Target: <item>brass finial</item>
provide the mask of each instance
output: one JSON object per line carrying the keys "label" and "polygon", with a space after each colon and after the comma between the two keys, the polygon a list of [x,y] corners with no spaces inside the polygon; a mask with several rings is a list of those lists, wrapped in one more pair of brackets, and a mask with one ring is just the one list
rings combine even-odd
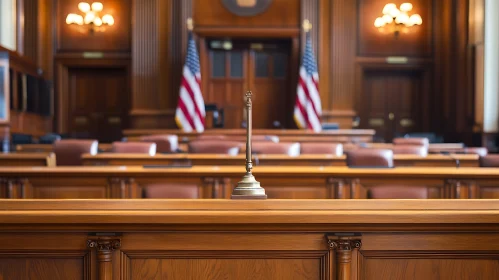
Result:
{"label": "brass finial", "polygon": [[308,32],[312,29],[312,25],[308,19],[305,19],[303,22],[303,29],[306,33]]}
{"label": "brass finial", "polygon": [[187,28],[189,31],[193,31],[193,22],[192,18],[188,18],[186,24],[187,24]]}
{"label": "brass finial", "polygon": [[247,91],[245,95],[246,97],[246,103],[245,101],[246,109],[247,128],[246,135],[247,136],[246,143],[246,173],[243,178],[234,189],[231,196],[232,199],[266,199],[267,195],[265,194],[265,190],[261,187],[259,182],[255,178],[252,174],[252,154],[251,150],[252,126],[252,91]]}

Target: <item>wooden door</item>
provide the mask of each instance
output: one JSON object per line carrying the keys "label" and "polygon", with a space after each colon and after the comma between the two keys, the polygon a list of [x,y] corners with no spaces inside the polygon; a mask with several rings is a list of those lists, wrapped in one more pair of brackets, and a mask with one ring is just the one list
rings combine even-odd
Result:
{"label": "wooden door", "polygon": [[82,68],[69,69],[70,90],[69,95],[70,104],[68,109],[70,118],[70,136],[78,138],[86,138],[97,139],[101,142],[110,142],[118,140],[122,137],[122,129],[125,129],[129,95],[128,94],[127,73],[125,69],[115,68],[104,69]]}
{"label": "wooden door", "polygon": [[422,72],[406,70],[404,71],[380,70],[372,71],[365,71],[362,95],[361,127],[365,128],[376,129],[375,142],[391,142],[394,137],[402,136],[407,133],[420,131],[421,127],[420,121],[421,117],[421,111],[420,109],[421,99],[424,94]]}
{"label": "wooden door", "polygon": [[289,69],[290,51],[290,42],[285,41],[258,43],[251,41],[241,41],[231,42],[230,50],[211,47],[215,41],[209,41],[209,63],[208,84],[205,104],[215,104],[220,108],[224,108],[225,118],[225,128],[241,128],[244,121],[244,95],[247,90],[253,91],[253,128],[272,128],[278,126],[284,126],[288,123],[292,113],[292,108],[288,108],[290,103],[288,99],[292,98],[293,94],[289,89],[290,81]]}

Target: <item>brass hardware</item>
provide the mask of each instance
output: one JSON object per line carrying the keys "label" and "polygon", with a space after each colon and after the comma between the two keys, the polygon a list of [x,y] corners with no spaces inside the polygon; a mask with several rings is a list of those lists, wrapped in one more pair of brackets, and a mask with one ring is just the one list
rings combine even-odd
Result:
{"label": "brass hardware", "polygon": [[104,57],[104,53],[102,52],[83,52],[83,58],[88,59],[97,59],[102,58]]}
{"label": "brass hardware", "polygon": [[393,120],[395,116],[394,117],[394,113],[389,113],[388,118],[389,116],[389,120]]}
{"label": "brass hardware", "polygon": [[254,7],[256,4],[257,0],[237,0],[237,4],[238,6],[247,8],[250,7]]}
{"label": "brass hardware", "polygon": [[108,119],[108,123],[111,124],[119,124],[121,123],[121,119],[118,117],[109,117]]}
{"label": "brass hardware", "polygon": [[406,57],[400,57],[392,56],[390,57],[386,57],[386,62],[389,64],[407,64],[408,62],[408,58]]}
{"label": "brass hardware", "polygon": [[243,176],[243,178],[234,189],[231,196],[231,199],[266,199],[267,195],[265,194],[265,190],[260,186],[260,182],[256,181],[255,177],[252,174],[252,156],[251,149],[252,127],[252,99],[251,101],[252,94],[250,90],[246,94],[246,117],[247,121],[246,132],[246,175]]}
{"label": "brass hardware", "polygon": [[88,123],[88,119],[85,117],[81,116],[79,117],[75,117],[74,119],[74,123],[77,125],[86,125]]}
{"label": "brass hardware", "polygon": [[384,119],[380,118],[370,118],[368,122],[371,127],[379,127],[384,125]]}
{"label": "brass hardware", "polygon": [[260,51],[264,49],[264,45],[260,43],[251,43],[250,45],[250,49],[255,50],[260,50]]}
{"label": "brass hardware", "polygon": [[401,120],[400,121],[400,125],[403,127],[408,127],[413,126],[414,122],[410,119],[405,118]]}

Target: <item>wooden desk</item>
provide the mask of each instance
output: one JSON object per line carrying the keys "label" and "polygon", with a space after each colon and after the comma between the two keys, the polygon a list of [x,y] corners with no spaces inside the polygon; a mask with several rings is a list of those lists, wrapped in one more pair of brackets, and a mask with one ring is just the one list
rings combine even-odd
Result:
{"label": "wooden desk", "polygon": [[[16,145],[16,152],[19,153],[39,153],[41,152],[48,153],[53,151],[53,145],[51,144],[18,144],[20,145]],[[112,146],[111,144],[101,143],[99,143],[98,148],[101,151],[110,151]]]}
{"label": "wooden desk", "polygon": [[[178,164],[232,166],[244,164],[245,160],[245,155],[232,156],[217,154],[158,154],[152,157],[144,154],[127,154],[102,153],[95,155],[85,154],[82,156],[84,165],[94,166],[99,165],[137,166],[150,165],[165,165]],[[296,157],[292,157],[284,155],[259,155],[253,158],[253,163],[257,166],[346,166],[345,156],[321,155],[301,155]],[[395,155],[394,159],[396,167],[409,166],[442,167],[455,167],[457,158],[461,167],[479,167],[479,156],[470,154],[452,155],[452,157],[445,155],[429,155],[426,157],[422,157],[414,155]]]}
{"label": "wooden desk", "polygon": [[[253,129],[253,135],[273,135],[278,136],[281,142],[342,142],[340,143],[351,142],[357,143],[366,142],[372,142],[375,131],[370,129],[343,129],[328,131],[317,133],[305,130],[295,129],[288,129],[284,130],[280,129]],[[130,130],[124,130],[123,134],[130,139],[137,139],[139,136],[157,134],[167,134],[178,135],[179,141],[181,143],[188,142],[202,135],[196,132],[190,133],[175,129],[132,129]],[[236,139],[240,137],[241,141],[245,141],[246,129],[207,129],[202,134],[205,135],[226,135]]]}
{"label": "wooden desk", "polygon": [[236,279],[240,280],[269,279],[373,280],[386,279],[418,280],[423,279],[468,279],[499,280],[499,203],[491,200],[429,200],[385,201],[277,200],[255,201],[205,200],[121,200],[52,200],[48,201],[0,200],[0,278],[21,280],[114,279]]}
{"label": "wooden desk", "polygon": [[[190,188],[196,193],[198,198],[229,198],[233,188],[242,177],[245,171],[243,166],[196,166],[188,168],[152,168],[115,166],[111,167],[30,167],[0,167],[0,197],[15,198],[140,198],[143,187],[153,184],[165,184],[169,186]],[[427,186],[429,198],[499,198],[499,169],[495,168],[418,167],[386,169],[367,169],[339,167],[286,166],[258,166],[253,170],[256,178],[266,190],[269,198],[332,199],[366,198],[368,190],[383,185],[412,186]]]}
{"label": "wooden desk", "polygon": [[55,154],[51,152],[47,153],[0,153],[0,166],[43,166],[56,167],[56,161]]}

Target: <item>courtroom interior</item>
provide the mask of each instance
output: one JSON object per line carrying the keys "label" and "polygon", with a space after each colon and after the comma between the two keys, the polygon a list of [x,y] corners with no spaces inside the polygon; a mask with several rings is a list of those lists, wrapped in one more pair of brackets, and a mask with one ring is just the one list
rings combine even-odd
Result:
{"label": "courtroom interior", "polygon": [[160,280],[226,280],[411,280],[499,280],[499,0],[0,0],[0,280]]}

